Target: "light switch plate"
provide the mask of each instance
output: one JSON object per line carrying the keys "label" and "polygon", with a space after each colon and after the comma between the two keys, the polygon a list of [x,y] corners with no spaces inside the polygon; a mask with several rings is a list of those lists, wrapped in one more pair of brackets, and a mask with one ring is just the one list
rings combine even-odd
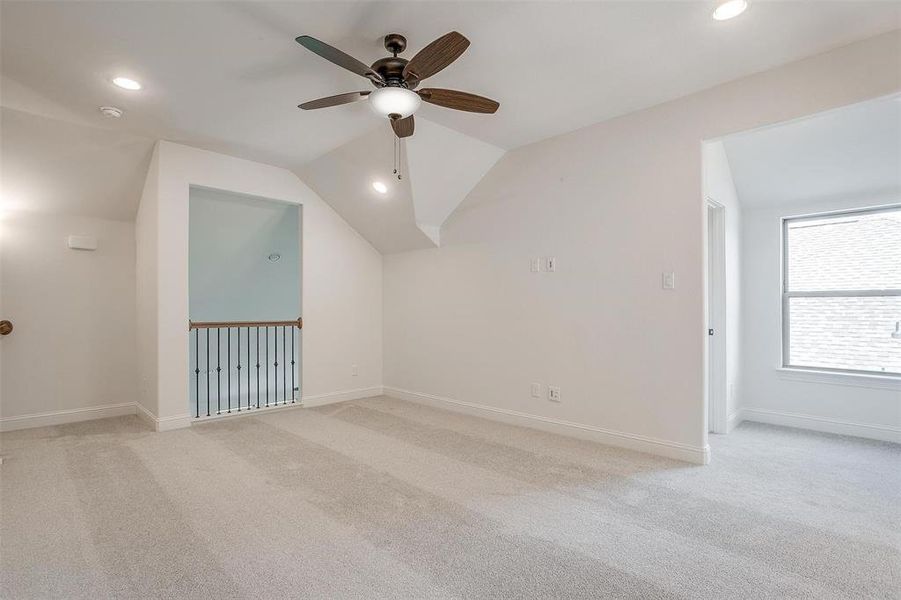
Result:
{"label": "light switch plate", "polygon": [[530,271],[534,273],[535,272],[539,272],[540,270],[540,258],[532,258],[530,262]]}
{"label": "light switch plate", "polygon": [[547,272],[555,272],[556,270],[556,258],[554,257],[548,257],[546,260],[546,268]]}
{"label": "light switch plate", "polygon": [[531,396],[534,398],[541,398],[541,383],[535,382],[531,384]]}
{"label": "light switch plate", "polygon": [[548,400],[555,402],[561,402],[561,392],[559,387],[553,386],[548,386]]}

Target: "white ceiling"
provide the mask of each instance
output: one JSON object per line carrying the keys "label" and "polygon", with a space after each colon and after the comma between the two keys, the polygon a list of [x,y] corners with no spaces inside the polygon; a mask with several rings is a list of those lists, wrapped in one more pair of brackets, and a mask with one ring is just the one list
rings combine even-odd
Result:
{"label": "white ceiling", "polygon": [[[401,32],[409,38],[409,55],[448,30],[461,30],[473,44],[454,65],[428,81],[429,86],[461,89],[493,97],[502,103],[497,116],[477,115],[426,105],[421,116],[505,149],[542,139],[901,26],[901,4],[895,2],[843,1],[821,2],[753,1],[748,11],[733,21],[715,22],[709,16],[713,1],[625,2],[40,2],[7,1],[0,3],[2,74],[25,87],[5,85],[0,95],[3,105],[24,110],[62,110],[85,121],[154,138],[163,138],[292,168],[309,161],[357,137],[378,123],[365,102],[307,113],[296,109],[298,102],[346,91],[370,89],[367,81],[314,56],[293,41],[298,34],[311,34],[367,62],[386,55],[380,39],[388,32]],[[143,81],[146,89],[137,93],[112,88],[108,80],[121,73]],[[101,119],[96,108],[107,103],[126,109],[125,118],[113,123]],[[34,102],[35,93],[47,101]]]}
{"label": "white ceiling", "polygon": [[739,200],[744,207],[763,207],[825,199],[895,196],[901,195],[901,96],[867,102],[799,120],[725,138],[724,143]]}
{"label": "white ceiling", "polygon": [[[364,135],[317,159],[296,172],[320,197],[327,200],[339,214],[379,251],[385,254],[434,246],[430,239],[416,226],[409,178],[398,180],[393,177],[393,135],[389,129],[377,127]],[[377,180],[386,184],[388,191],[384,196],[373,189],[371,183]]]}
{"label": "white ceiling", "polygon": [[[901,3],[870,1],[797,2],[753,0],[748,12],[733,21],[715,22],[709,16],[713,0],[657,2],[141,2],[40,2],[3,0],[0,4],[0,94],[3,134],[3,204],[121,219],[134,218],[153,139],[165,139],[292,169],[303,176],[343,215],[357,214],[355,226],[381,250],[427,246],[437,239],[436,219],[456,206],[471,187],[468,181],[456,186],[452,197],[436,173],[408,173],[416,188],[416,211],[411,197],[375,213],[371,193],[347,193],[347,186],[365,190],[369,172],[384,172],[391,145],[374,142],[387,130],[364,102],[311,112],[297,110],[298,102],[341,92],[368,89],[368,82],[313,55],[293,41],[298,34],[311,34],[369,63],[385,55],[381,37],[395,31],[409,37],[408,58],[428,42],[451,29],[464,33],[473,43],[457,62],[428,81],[428,85],[470,91],[498,99],[502,106],[496,115],[476,115],[425,105],[417,115],[424,134],[430,122],[466,135],[461,148],[490,144],[499,152],[677,97],[901,26]],[[109,82],[116,75],[131,76],[146,85],[140,93],[120,90]],[[106,119],[97,112],[100,105],[114,105],[126,110],[122,119]],[[321,175],[352,173],[361,179],[336,186]],[[352,147],[373,137],[370,152],[354,152]],[[429,216],[416,232],[417,214]],[[444,186],[439,195],[424,180]],[[341,165],[353,156],[353,172]]]}
{"label": "white ceiling", "polygon": [[[469,192],[505,152],[501,149],[421,118],[416,121],[416,134],[403,143],[400,181],[393,173],[394,136],[389,128],[378,127],[294,171],[320,196],[327,200],[340,215],[377,249],[384,254],[434,247],[440,244],[440,227]],[[372,181],[380,181],[388,185],[388,194],[378,194],[372,187]]]}

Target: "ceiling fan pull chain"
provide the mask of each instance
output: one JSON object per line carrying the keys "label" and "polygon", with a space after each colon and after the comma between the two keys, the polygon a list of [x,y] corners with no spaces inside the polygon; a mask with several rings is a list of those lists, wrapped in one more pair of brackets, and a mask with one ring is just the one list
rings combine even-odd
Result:
{"label": "ceiling fan pull chain", "polygon": [[398,172],[397,177],[399,181],[402,180],[403,151],[404,145],[402,140],[398,138],[397,142],[398,144]]}
{"label": "ceiling fan pull chain", "polygon": [[394,165],[393,174],[397,175],[398,171],[398,142],[397,138],[393,136],[393,159]]}

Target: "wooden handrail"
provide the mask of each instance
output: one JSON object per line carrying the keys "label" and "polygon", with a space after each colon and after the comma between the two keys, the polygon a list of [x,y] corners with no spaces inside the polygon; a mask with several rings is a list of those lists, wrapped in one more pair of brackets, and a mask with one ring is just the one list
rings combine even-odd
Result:
{"label": "wooden handrail", "polygon": [[189,321],[189,330],[200,329],[228,328],[247,327],[261,327],[284,326],[294,326],[301,330],[303,326],[303,322],[302,317],[297,319],[289,321],[239,321],[227,322],[197,322]]}

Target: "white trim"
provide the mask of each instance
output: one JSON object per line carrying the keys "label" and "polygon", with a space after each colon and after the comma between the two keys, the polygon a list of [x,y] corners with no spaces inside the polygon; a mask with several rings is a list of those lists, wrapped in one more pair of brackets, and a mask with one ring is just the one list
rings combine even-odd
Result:
{"label": "white trim", "polygon": [[134,402],[116,404],[96,406],[28,414],[10,417],[0,418],[0,431],[4,432],[30,428],[50,426],[134,414],[137,406]]}
{"label": "white trim", "polygon": [[895,390],[901,392],[901,377],[889,375],[882,375],[866,373],[859,373],[787,367],[779,367],[776,372],[780,378],[785,380],[809,383],[878,389]]}
{"label": "white trim", "polygon": [[362,388],[309,396],[303,396],[294,403],[274,405],[267,407],[244,409],[240,412],[235,409],[230,413],[225,413],[197,418],[190,417],[190,425],[200,425],[211,421],[246,416],[252,416],[290,409],[307,408],[340,402],[367,398],[382,395],[384,390],[380,385],[369,388]]}
{"label": "white trim", "polygon": [[312,407],[352,400],[356,400],[383,395],[385,387],[379,386],[374,386],[367,388],[360,388],[314,395],[310,396],[302,396],[302,402],[305,407]]}
{"label": "white trim", "polygon": [[650,437],[605,429],[587,425],[463,401],[386,386],[383,393],[397,398],[512,424],[596,442],[697,464],[708,464],[710,459],[710,449],[708,445],[701,447],[675,442],[655,439]]}
{"label": "white trim", "polygon": [[185,414],[159,418],[139,403],[135,403],[137,415],[141,418],[157,432],[161,432],[190,427],[192,419],[191,414]]}
{"label": "white trim", "polygon": [[[783,369],[812,370],[817,371],[816,367],[800,364],[790,364],[790,348],[791,330],[789,302],[791,298],[798,297],[837,298],[870,297],[894,297],[901,296],[901,289],[830,290],[810,291],[790,291],[789,270],[789,226],[790,222],[817,220],[883,212],[901,212],[901,204],[895,202],[888,205],[822,212],[797,216],[781,216],[781,301],[782,349],[781,365]],[[824,369],[832,372],[880,376],[880,372],[850,370],[846,369]]]}
{"label": "white trim", "polygon": [[901,443],[901,427],[858,423],[831,418],[748,407],[741,409],[741,415],[743,420],[804,429],[871,439],[890,442]]}
{"label": "white trim", "polygon": [[729,433],[735,429],[744,420],[743,409],[738,409],[728,416],[727,422],[726,433]]}
{"label": "white trim", "polygon": [[[726,207],[710,198],[706,199],[707,242],[705,271],[707,275],[706,289],[707,293],[707,328],[715,330],[712,337],[705,331],[705,341],[707,345],[706,374],[705,378],[707,407],[708,431],[721,434],[728,433],[727,398],[727,331],[726,314],[727,308],[725,241]],[[711,219],[713,227],[711,231]]]}
{"label": "white trim", "polygon": [[300,408],[305,407],[301,400],[297,400],[293,403],[281,404],[270,404],[270,406],[260,406],[260,408],[244,408],[239,412],[236,407],[230,412],[222,412],[219,414],[212,414],[208,416],[203,415],[198,418],[192,417],[191,421],[192,425],[198,425],[212,421],[237,417],[258,415],[262,413],[269,413],[289,409]]}

